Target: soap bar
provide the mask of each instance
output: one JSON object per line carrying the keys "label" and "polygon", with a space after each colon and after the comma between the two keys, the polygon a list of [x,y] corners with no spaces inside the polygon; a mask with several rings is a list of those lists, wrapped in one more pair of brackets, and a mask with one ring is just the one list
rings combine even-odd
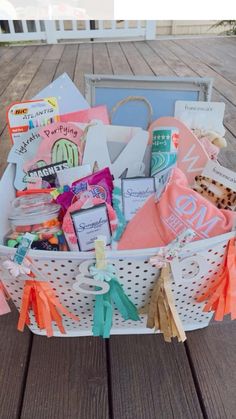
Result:
{"label": "soap bar", "polygon": [[94,207],[80,210],[72,213],[71,214],[72,219],[80,250],[83,251],[93,250],[95,247],[94,243],[98,236],[103,235],[106,239],[106,243],[108,246],[111,242],[111,229],[108,216],[107,209],[105,204],[101,204]]}
{"label": "soap bar", "polygon": [[123,210],[126,221],[130,221],[141,207],[143,206],[146,201],[155,191],[155,182],[153,177],[149,177],[147,178],[130,178],[122,179],[122,194]]}

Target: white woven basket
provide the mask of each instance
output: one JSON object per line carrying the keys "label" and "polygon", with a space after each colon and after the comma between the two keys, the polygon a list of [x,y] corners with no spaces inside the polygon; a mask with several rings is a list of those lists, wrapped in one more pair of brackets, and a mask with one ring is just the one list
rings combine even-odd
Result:
{"label": "white woven basket", "polygon": [[[212,282],[222,263],[227,242],[235,233],[230,233],[213,238],[188,244],[176,261],[174,267],[178,272],[178,276],[173,278],[172,289],[175,298],[177,310],[186,331],[201,328],[207,326],[212,316],[212,313],[202,313],[203,305],[196,302],[194,297]],[[62,303],[73,313],[80,317],[80,322],[76,322],[64,317],[64,324],[67,332],[66,336],[82,336],[91,335],[94,298],[91,294],[83,294],[76,292],[73,288],[73,284],[76,280],[76,276],[79,272],[79,264],[86,260],[95,261],[93,252],[52,252],[31,250],[28,255],[33,259],[36,266],[43,276],[49,282]],[[144,249],[132,251],[107,251],[107,259],[116,267],[120,281],[123,285],[125,291],[138,308],[142,308],[148,301],[158,274],[157,269],[149,264],[149,258],[155,254],[158,249]],[[2,240],[9,229],[8,218],[11,202],[14,197],[13,181],[14,177],[14,168],[10,165],[7,169],[0,183],[0,195],[2,211],[1,218],[0,240]],[[154,333],[151,329],[146,329],[146,319],[143,315],[140,321],[124,321],[116,309],[111,334],[135,334]],[[0,263],[0,275],[17,308],[20,308],[23,286],[23,278],[12,279],[6,271],[4,271]],[[0,245],[0,262],[13,254],[16,250]],[[32,316],[30,330],[37,334],[45,334],[38,328]],[[55,329],[54,336],[64,336]]]}

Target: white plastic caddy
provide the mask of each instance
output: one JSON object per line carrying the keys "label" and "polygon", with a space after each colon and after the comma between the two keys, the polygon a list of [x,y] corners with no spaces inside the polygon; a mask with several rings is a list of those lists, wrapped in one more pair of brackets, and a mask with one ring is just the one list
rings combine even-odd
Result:
{"label": "white plastic caddy", "polygon": [[[214,281],[224,258],[224,251],[228,241],[236,233],[229,233],[220,236],[188,244],[174,262],[174,271],[179,273],[173,277],[172,288],[178,313],[186,331],[207,327],[213,313],[203,313],[203,303],[196,303],[196,297]],[[80,322],[75,322],[65,316],[63,320],[67,335],[63,335],[55,328],[54,336],[87,336],[92,334],[92,326],[94,295],[77,293],[73,288],[73,284],[76,280],[76,276],[79,272],[79,265],[86,260],[91,260],[91,264],[95,262],[95,256],[93,252],[52,252],[31,250],[28,255],[33,259],[35,265],[42,275],[50,284],[63,305],[80,317]],[[116,267],[119,279],[127,294],[139,309],[148,303],[155,282],[159,273],[156,268],[149,263],[150,257],[156,254],[157,249],[143,249],[130,251],[107,251],[107,259]],[[11,202],[15,197],[15,191],[13,186],[14,172],[14,166],[9,164],[0,183],[1,222],[0,227],[0,240],[3,244],[3,239],[10,228],[8,217],[11,207]],[[124,321],[115,308],[111,334],[140,334],[153,333],[153,330],[146,328],[146,317],[141,315],[141,321]],[[23,288],[23,279],[10,277],[0,264],[0,277],[3,281],[17,308],[20,307]],[[0,244],[0,262],[12,256],[16,250]],[[46,334],[39,330],[32,315],[30,329],[34,334]]]}

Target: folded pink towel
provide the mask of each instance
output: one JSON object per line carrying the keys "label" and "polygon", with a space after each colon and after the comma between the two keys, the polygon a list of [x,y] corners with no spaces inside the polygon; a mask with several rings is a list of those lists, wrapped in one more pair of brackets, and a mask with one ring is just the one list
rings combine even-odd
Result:
{"label": "folded pink towel", "polygon": [[165,246],[177,237],[177,235],[187,228],[192,228],[197,235],[195,240],[207,238],[226,233],[231,231],[236,220],[236,213],[228,210],[221,210],[216,207],[210,202],[189,187],[186,176],[179,168],[174,168],[170,180],[166,188],[159,201],[155,202],[154,195],[150,198],[129,223],[118,245],[118,250],[148,248]]}

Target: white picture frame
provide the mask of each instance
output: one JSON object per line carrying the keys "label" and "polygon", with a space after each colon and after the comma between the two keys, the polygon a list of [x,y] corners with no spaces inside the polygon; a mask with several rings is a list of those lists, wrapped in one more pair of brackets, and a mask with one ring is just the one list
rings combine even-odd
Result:
{"label": "white picture frame", "polygon": [[175,104],[177,100],[211,101],[213,78],[189,77],[126,76],[86,74],[85,77],[85,93],[86,99],[90,106],[106,105],[108,109],[112,124],[116,125],[131,126],[139,126],[146,130],[151,122],[162,116],[174,116]]}

